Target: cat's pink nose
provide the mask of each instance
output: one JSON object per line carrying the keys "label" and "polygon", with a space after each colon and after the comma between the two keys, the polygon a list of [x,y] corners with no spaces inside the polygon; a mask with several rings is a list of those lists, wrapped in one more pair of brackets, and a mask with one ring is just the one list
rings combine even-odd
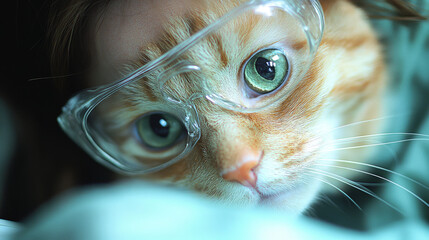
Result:
{"label": "cat's pink nose", "polygon": [[261,154],[247,154],[242,157],[241,161],[235,166],[230,169],[226,170],[221,174],[224,179],[228,181],[233,181],[238,182],[244,186],[256,188],[257,176],[253,169],[259,165]]}

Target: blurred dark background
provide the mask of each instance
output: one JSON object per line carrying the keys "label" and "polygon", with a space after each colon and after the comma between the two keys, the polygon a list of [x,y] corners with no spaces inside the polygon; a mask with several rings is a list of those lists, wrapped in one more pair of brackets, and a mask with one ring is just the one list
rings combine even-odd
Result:
{"label": "blurred dark background", "polygon": [[[2,65],[3,74],[0,89],[0,98],[8,107],[11,113],[13,131],[16,136],[15,148],[9,163],[9,168],[5,171],[5,185],[0,204],[0,218],[15,221],[21,221],[42,204],[64,191],[79,186],[108,182],[111,178],[111,173],[93,161],[65,135],[57,124],[56,119],[68,98],[81,88],[79,82],[72,81],[60,84],[57,80],[50,75],[49,60],[49,45],[47,39],[47,20],[51,1],[43,0],[18,0],[7,4],[14,5],[3,9],[12,11],[11,15],[7,13],[3,15],[2,30],[6,39],[3,43],[7,53]],[[1,138],[0,141],[8,141]]]}

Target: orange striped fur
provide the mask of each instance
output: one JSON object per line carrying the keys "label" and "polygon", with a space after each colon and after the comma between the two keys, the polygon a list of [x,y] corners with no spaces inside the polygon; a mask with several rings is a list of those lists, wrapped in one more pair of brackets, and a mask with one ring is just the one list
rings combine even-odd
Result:
{"label": "orange striped fur", "polygon": [[[299,213],[305,210],[315,198],[320,189],[319,183],[304,174],[308,166],[314,167],[320,157],[326,156],[321,151],[332,139],[348,136],[357,136],[376,132],[380,128],[380,124],[366,124],[364,128],[358,126],[347,128],[347,131],[323,132],[328,129],[349,123],[376,118],[382,115],[382,97],[385,80],[385,69],[381,47],[363,11],[344,0],[321,0],[326,20],[326,27],[323,39],[312,64],[302,80],[288,97],[271,107],[255,113],[240,113],[224,109],[203,99],[196,100],[196,107],[200,118],[201,138],[190,154],[179,162],[163,170],[142,177],[168,182],[187,187],[208,196],[221,199],[231,204],[256,205],[260,203],[259,197],[245,186],[224,180],[219,174],[224,170],[233,167],[236,163],[236,156],[244,149],[257,149],[263,152],[263,157],[256,170],[258,177],[258,188],[263,192],[269,194],[291,190],[291,196],[274,206]],[[245,60],[255,52],[250,50],[265,47],[269,42],[257,39],[265,20],[253,15],[240,17],[232,24],[206,39],[196,48],[186,53],[182,58],[197,63],[217,81],[220,87],[228,88],[223,79],[232,79],[241,78],[241,69]],[[220,4],[216,1],[204,1],[204,9],[197,12],[190,12],[185,16],[172,19],[167,23],[161,38],[142,47],[141,57],[136,66],[140,66],[158,57],[196,32],[202,29],[233,7],[238,5],[238,1],[228,0]],[[157,87],[157,79],[147,75],[140,87],[134,85],[121,92],[105,112],[109,119],[130,122],[139,116],[133,114],[142,102],[157,103],[162,97]],[[201,83],[193,74],[182,74],[167,82],[165,87],[177,98],[183,100],[202,89]],[[360,149],[330,153],[339,158],[363,162],[371,153],[367,150]],[[303,39],[296,37],[293,47],[299,50],[304,47]],[[278,19],[278,28],[287,23],[289,19]],[[132,94],[143,92],[138,98]],[[118,111],[125,114],[118,119]],[[118,129],[124,130],[125,126]]]}

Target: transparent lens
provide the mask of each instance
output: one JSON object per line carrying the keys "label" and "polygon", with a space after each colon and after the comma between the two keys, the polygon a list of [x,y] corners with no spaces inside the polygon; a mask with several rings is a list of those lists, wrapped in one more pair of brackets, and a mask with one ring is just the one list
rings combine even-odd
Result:
{"label": "transparent lens", "polygon": [[119,164],[130,170],[154,170],[171,163],[171,161],[186,153],[188,146],[193,144],[192,137],[188,133],[192,127],[189,122],[196,119],[187,115],[190,114],[184,106],[171,103],[167,103],[161,99],[151,99],[152,95],[148,95],[142,88],[145,84],[143,79],[134,82],[122,88],[118,91],[101,102],[91,113],[88,118],[88,130],[95,144]]}
{"label": "transparent lens", "polygon": [[271,92],[275,90],[288,80],[287,79],[289,69],[289,65],[286,57],[281,50],[273,49],[266,49],[259,52],[250,58],[248,62],[244,65],[244,79],[247,86],[257,93],[261,94],[265,94]]}
{"label": "transparent lens", "polygon": [[210,46],[210,38],[220,39],[220,44],[215,45],[212,50],[217,57],[217,63],[203,64],[196,63],[203,69],[205,76],[205,88],[207,98],[213,102],[231,110],[246,112],[257,111],[268,106],[281,99],[285,99],[303,77],[312,59],[312,54],[307,36],[299,21],[292,14],[277,6],[266,5],[257,7],[233,19],[207,38],[206,46]]}
{"label": "transparent lens", "polygon": [[146,114],[136,121],[134,122],[135,134],[142,144],[150,150],[154,152],[157,152],[172,148],[181,143],[183,139],[187,132],[180,120],[172,115],[167,113],[155,112],[151,112]]}

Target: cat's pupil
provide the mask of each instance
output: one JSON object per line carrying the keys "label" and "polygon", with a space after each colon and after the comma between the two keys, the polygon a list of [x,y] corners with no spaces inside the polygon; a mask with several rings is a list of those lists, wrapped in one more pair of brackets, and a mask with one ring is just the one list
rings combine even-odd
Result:
{"label": "cat's pupil", "polygon": [[255,66],[256,70],[260,76],[268,80],[273,80],[275,77],[275,62],[274,62],[262,57],[258,57],[256,61],[255,62]]}
{"label": "cat's pupil", "polygon": [[166,137],[169,135],[169,131],[170,127],[167,121],[162,115],[163,114],[154,114],[149,117],[149,123],[151,128],[154,133],[160,137]]}

